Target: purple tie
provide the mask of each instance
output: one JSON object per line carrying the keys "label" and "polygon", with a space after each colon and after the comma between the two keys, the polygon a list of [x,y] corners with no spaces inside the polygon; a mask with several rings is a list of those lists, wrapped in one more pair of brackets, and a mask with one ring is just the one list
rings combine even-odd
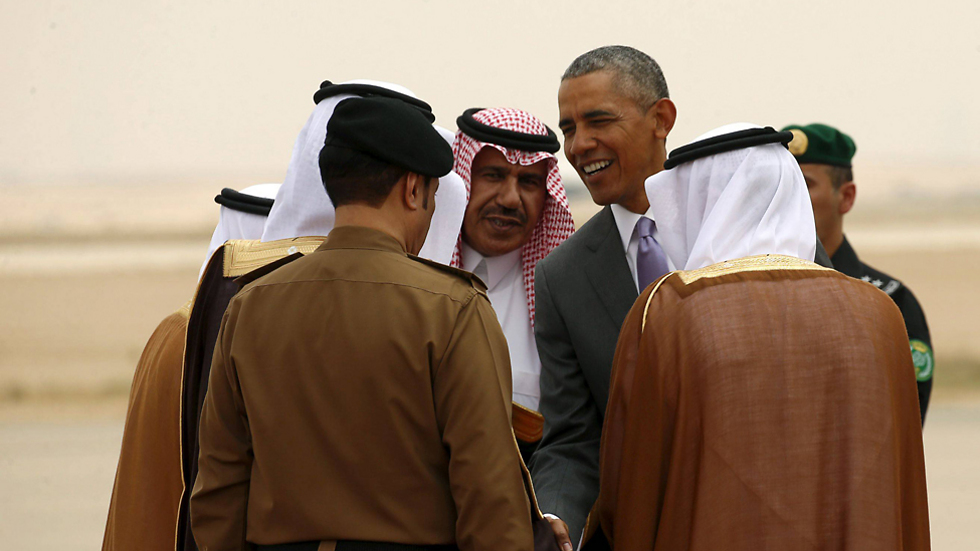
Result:
{"label": "purple tie", "polygon": [[636,226],[639,238],[637,260],[637,272],[638,286],[641,291],[664,274],[670,271],[667,262],[666,255],[658,242],[654,239],[653,234],[656,225],[654,221],[645,217],[640,217]]}

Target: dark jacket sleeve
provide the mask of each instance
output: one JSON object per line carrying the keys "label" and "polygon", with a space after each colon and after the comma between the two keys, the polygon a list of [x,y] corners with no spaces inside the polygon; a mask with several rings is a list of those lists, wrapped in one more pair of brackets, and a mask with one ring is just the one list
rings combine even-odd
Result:
{"label": "dark jacket sleeve", "polygon": [[598,408],[571,342],[567,326],[556,306],[545,268],[544,261],[537,266],[535,280],[536,313],[535,336],[542,367],[540,382],[541,395],[540,408],[545,420],[544,434],[540,446],[533,456],[531,464],[534,487],[542,512],[556,515],[568,524],[572,543],[577,543],[589,511],[599,492],[598,466],[602,423]]}
{"label": "dark jacket sleeve", "polygon": [[921,419],[924,424],[932,388],[934,372],[934,353],[932,349],[930,334],[923,311],[916,298],[908,288],[903,286],[898,292],[902,295],[894,297],[897,304],[902,313],[909,338],[914,348],[916,340],[925,345],[928,351],[912,350],[913,358],[916,369],[916,377]]}

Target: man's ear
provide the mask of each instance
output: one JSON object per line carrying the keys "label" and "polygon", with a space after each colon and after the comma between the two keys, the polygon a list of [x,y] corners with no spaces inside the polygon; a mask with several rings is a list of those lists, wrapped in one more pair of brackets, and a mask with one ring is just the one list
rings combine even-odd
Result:
{"label": "man's ear", "polygon": [[403,179],[404,183],[403,194],[405,205],[409,210],[424,210],[425,206],[423,203],[427,203],[425,181],[425,177],[419,174],[412,172],[407,172]]}
{"label": "man's ear", "polygon": [[840,195],[839,210],[839,214],[843,215],[849,212],[853,208],[856,198],[856,186],[854,182],[847,182],[842,184],[838,191]]}
{"label": "man's ear", "polygon": [[676,107],[674,103],[668,98],[663,98],[652,105],[647,115],[655,118],[655,137],[661,140],[665,140],[675,123],[677,114]]}

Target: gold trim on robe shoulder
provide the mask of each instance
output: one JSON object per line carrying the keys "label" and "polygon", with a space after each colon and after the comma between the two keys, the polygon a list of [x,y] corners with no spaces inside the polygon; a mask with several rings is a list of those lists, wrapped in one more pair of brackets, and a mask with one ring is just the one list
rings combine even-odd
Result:
{"label": "gold trim on robe shoulder", "polygon": [[177,312],[180,316],[184,318],[185,320],[189,318],[191,310],[193,306],[193,299],[185,303]]}
{"label": "gold trim on robe shoulder", "polygon": [[719,277],[737,273],[776,270],[812,270],[835,271],[831,269],[823,267],[813,262],[790,256],[773,254],[759,255],[721,262],[702,268],[694,270],[672,272],[660,278],[656,283],[645,304],[641,331],[645,329],[648,310],[654,295],[664,281],[675,274],[680,279],[684,285],[689,285],[701,279]]}
{"label": "gold trim on robe shoulder", "polygon": [[821,267],[813,262],[790,256],[774,254],[747,257],[721,262],[702,268],[694,270],[676,272],[686,286],[702,278],[718,277],[735,273],[774,270],[830,270],[829,268]]}
{"label": "gold trim on robe shoulder", "polygon": [[224,277],[232,278],[241,276],[277,260],[296,253],[309,254],[316,250],[326,238],[315,236],[313,237],[302,237],[265,242],[254,240],[229,240],[224,245],[224,258],[223,269]]}

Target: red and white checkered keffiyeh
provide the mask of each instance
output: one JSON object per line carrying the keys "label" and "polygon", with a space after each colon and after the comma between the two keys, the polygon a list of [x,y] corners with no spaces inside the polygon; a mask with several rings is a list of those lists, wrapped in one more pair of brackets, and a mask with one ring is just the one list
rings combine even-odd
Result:
{"label": "red and white checkered keffiyeh", "polygon": [[[471,170],[474,157],[485,147],[493,147],[502,153],[510,163],[527,167],[543,160],[549,160],[549,169],[546,186],[548,194],[542,214],[527,243],[523,245],[522,258],[524,283],[531,323],[533,328],[535,313],[534,276],[536,264],[574,232],[573,220],[559,171],[557,156],[547,152],[529,152],[504,147],[500,145],[478,141],[458,130],[453,146],[455,161],[455,172],[464,180],[468,202],[471,185]],[[473,117],[476,121],[489,126],[527,134],[547,135],[546,125],[534,116],[521,110],[509,108],[492,108],[476,112]],[[452,259],[452,266],[461,267],[461,235]]]}

